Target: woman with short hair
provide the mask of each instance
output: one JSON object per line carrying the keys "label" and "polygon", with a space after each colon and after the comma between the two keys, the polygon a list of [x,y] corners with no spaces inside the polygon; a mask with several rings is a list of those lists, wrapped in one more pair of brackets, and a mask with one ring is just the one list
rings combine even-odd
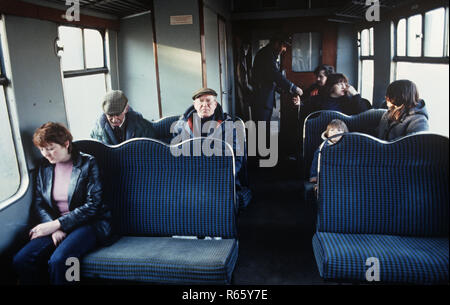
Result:
{"label": "woman with short hair", "polygon": [[392,140],[414,133],[429,130],[428,119],[428,114],[424,100],[420,99],[418,89],[414,82],[407,80],[398,80],[390,84],[386,91],[386,101],[388,106],[388,110],[382,117],[378,129],[378,137],[383,140]]}
{"label": "woman with short hair", "polygon": [[67,283],[65,276],[67,270],[66,261],[69,257],[74,257],[79,259],[98,245],[107,243],[111,232],[111,214],[107,207],[102,201],[102,186],[99,169],[96,160],[93,156],[77,151],[72,142],[72,135],[66,127],[59,123],[48,122],[36,130],[33,137],[33,143],[40,151],[44,158],[38,168],[32,206],[32,211],[39,222],[29,232],[30,241],[15,255],[13,263],[21,284],[40,284],[49,275],[51,284],[63,284]]}

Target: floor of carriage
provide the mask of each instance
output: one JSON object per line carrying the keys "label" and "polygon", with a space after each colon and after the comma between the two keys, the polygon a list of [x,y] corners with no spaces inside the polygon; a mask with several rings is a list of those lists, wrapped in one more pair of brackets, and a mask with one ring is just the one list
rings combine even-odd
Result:
{"label": "floor of carriage", "polygon": [[324,283],[319,275],[312,248],[312,238],[314,230],[315,212],[311,204],[304,201],[303,183],[297,165],[295,161],[285,161],[274,168],[261,168],[253,167],[249,171],[253,200],[245,210],[240,213],[238,220],[239,244],[239,257],[234,271],[232,283],[238,285],[266,285],[285,285],[320,284]]}

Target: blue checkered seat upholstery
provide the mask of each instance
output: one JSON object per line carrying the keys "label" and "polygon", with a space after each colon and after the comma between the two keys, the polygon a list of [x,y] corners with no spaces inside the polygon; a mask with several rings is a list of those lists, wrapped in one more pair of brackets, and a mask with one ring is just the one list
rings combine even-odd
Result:
{"label": "blue checkered seat upholstery", "polygon": [[317,231],[313,238],[313,249],[320,274],[325,280],[342,281],[366,281],[366,273],[371,265],[366,266],[366,261],[371,258],[378,259],[380,281],[390,283],[405,283],[424,284],[449,283],[449,193],[448,189],[449,167],[449,138],[437,135],[423,133],[409,136],[393,142],[385,142],[364,134],[351,133],[346,135],[336,144],[322,147],[320,155],[318,182],[318,208]]}
{"label": "blue checkered seat upholstery", "polygon": [[[233,156],[183,156],[175,157],[170,150],[180,146],[169,146],[152,139],[133,139],[112,147],[93,140],[85,140],[74,143],[82,151],[93,155],[97,158],[104,180],[104,199],[110,206],[113,216],[113,231],[120,239],[110,246],[101,248],[85,256],[82,261],[81,272],[84,277],[164,283],[176,283],[229,284],[238,254],[238,246],[235,217],[237,209],[235,197]],[[179,239],[171,236],[212,237],[203,239]],[[188,145],[196,145],[197,139],[184,142]]]}
{"label": "blue checkered seat upholstery", "polygon": [[154,127],[156,131],[156,138],[161,141],[165,143],[169,144],[172,138],[172,134],[170,132],[170,128],[173,123],[177,122],[180,116],[169,116],[152,122]]}
{"label": "blue checkered seat upholstery", "polygon": [[303,156],[306,176],[309,177],[309,173],[314,155],[314,153],[323,141],[321,137],[322,133],[326,130],[328,124],[334,119],[340,119],[346,124],[350,132],[357,132],[376,136],[376,129],[378,126],[382,116],[387,111],[384,109],[371,109],[357,115],[349,116],[336,111],[320,111],[312,113],[305,119],[303,130]]}

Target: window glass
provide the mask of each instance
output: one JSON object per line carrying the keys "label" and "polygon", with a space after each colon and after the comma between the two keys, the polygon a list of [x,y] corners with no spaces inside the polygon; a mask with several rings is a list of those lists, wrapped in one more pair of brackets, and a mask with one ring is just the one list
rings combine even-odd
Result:
{"label": "window glass", "polygon": [[366,29],[361,32],[361,56],[370,56],[370,31],[367,29]]}
{"label": "window glass", "polygon": [[82,34],[82,29],[73,27],[61,26],[59,28],[59,38],[64,49],[61,58],[61,66],[63,71],[80,70],[84,69],[83,49]]}
{"label": "window glass", "polygon": [[292,72],[302,72],[313,71],[320,63],[321,37],[320,33],[295,33],[292,38]]}
{"label": "window glass", "polygon": [[3,86],[0,86],[0,156],[1,154],[0,163],[0,202],[9,198],[16,193],[20,185],[20,176],[12,134],[5,98]]}
{"label": "window glass", "polygon": [[442,57],[444,52],[444,41],[445,19],[445,8],[439,8],[426,13],[425,16],[425,46],[425,56],[434,57]]}
{"label": "window glass", "polygon": [[449,64],[430,64],[418,63],[398,62],[397,67],[397,79],[408,79],[412,81],[417,85],[420,97],[426,104],[429,116],[430,131],[449,137]]}
{"label": "window glass", "polygon": [[370,51],[370,55],[373,56],[374,54],[374,29],[373,27],[369,29],[369,39]]}
{"label": "window glass", "polygon": [[90,138],[90,132],[99,116],[102,112],[101,101],[106,91],[105,74],[97,74],[78,77],[66,78],[64,80],[64,89],[65,95],[67,116],[70,129],[74,139]]}
{"label": "window glass", "polygon": [[361,64],[362,73],[361,88],[361,96],[366,99],[372,102],[373,98],[374,73],[374,60],[363,60]]}
{"label": "window glass", "polygon": [[422,15],[416,15],[408,18],[408,33],[407,44],[408,46],[407,55],[413,57],[420,57],[422,54]]}
{"label": "window glass", "polygon": [[406,56],[406,19],[401,19],[398,24],[397,27],[397,56]]}
{"label": "window glass", "polygon": [[86,56],[86,68],[95,68],[104,67],[103,37],[98,30],[86,29],[84,31],[85,46]]}

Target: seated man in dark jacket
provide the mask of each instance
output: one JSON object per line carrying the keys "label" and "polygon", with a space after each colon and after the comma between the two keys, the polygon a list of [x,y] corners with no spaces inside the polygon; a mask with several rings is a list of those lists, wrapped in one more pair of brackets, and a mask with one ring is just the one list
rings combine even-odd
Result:
{"label": "seated man in dark jacket", "polygon": [[140,113],[133,110],[128,104],[128,100],[122,91],[118,90],[107,92],[103,99],[103,110],[104,112],[97,121],[91,133],[91,138],[96,139],[108,145],[115,145],[132,138],[144,137],[149,138],[156,138],[156,132],[151,122],[147,121]]}
{"label": "seated man in dark jacket", "polygon": [[193,94],[192,99],[194,100],[193,105],[189,107],[171,129],[173,135],[172,144],[176,144],[188,138],[202,137],[221,140],[231,145],[233,149],[235,158],[236,185],[237,199],[240,206],[246,206],[251,198],[245,171],[245,157],[244,148],[242,144],[245,139],[240,139],[241,135],[245,137],[245,132],[239,133],[230,115],[224,113],[221,106],[217,101],[217,94],[213,89],[207,88],[201,88]]}

